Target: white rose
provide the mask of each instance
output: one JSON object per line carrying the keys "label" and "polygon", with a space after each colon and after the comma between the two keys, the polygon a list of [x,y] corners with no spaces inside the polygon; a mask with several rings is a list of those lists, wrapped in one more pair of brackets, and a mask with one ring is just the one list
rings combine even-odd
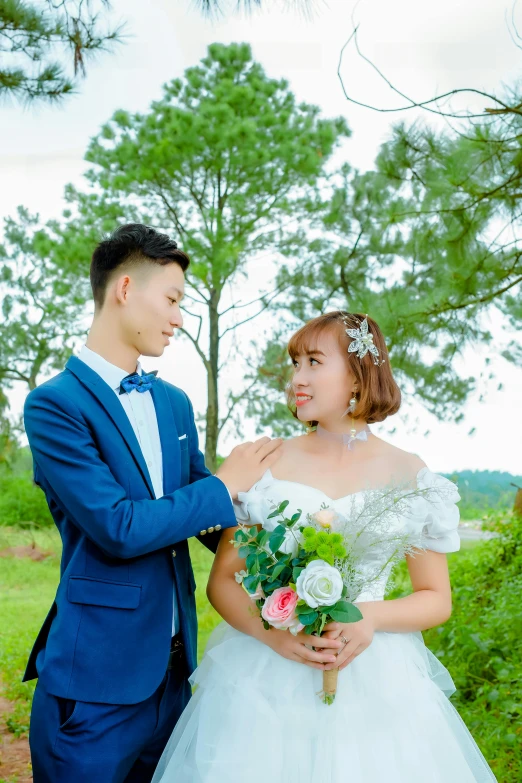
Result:
{"label": "white rose", "polygon": [[328,606],[336,603],[342,598],[343,584],[342,577],[337,569],[322,560],[314,560],[302,571],[297,580],[296,586],[296,590],[299,597],[306,602],[308,606],[314,609],[320,606]]}
{"label": "white rose", "polygon": [[296,557],[298,553],[300,544],[303,542],[303,536],[301,532],[298,528],[290,528],[286,531],[284,540],[278,550],[284,554],[291,554],[292,558]]}

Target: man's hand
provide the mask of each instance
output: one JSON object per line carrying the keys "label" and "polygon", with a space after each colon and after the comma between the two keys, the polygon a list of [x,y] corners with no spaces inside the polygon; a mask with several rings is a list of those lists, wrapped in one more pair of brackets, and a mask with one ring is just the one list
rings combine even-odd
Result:
{"label": "man's hand", "polygon": [[[343,648],[343,643],[337,639],[333,639],[323,636],[319,637],[311,636],[301,632],[295,636],[288,631],[272,629],[266,633],[266,644],[281,656],[306,665],[313,668],[322,670],[335,667],[338,653]],[[312,644],[315,649],[309,649]]]}
{"label": "man's hand", "polygon": [[222,464],[215,474],[227,487],[233,499],[237,498],[238,492],[248,491],[277,460],[280,455],[281,438],[271,439],[267,437],[263,437],[254,442],[246,442],[235,447],[229,456]]}

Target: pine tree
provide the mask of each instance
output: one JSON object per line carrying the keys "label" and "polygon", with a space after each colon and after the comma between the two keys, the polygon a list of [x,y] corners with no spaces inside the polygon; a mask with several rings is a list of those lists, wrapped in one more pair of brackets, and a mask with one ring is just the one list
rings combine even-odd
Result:
{"label": "pine tree", "polygon": [[[79,75],[85,75],[87,58],[97,52],[110,49],[114,43],[121,39],[122,27],[109,25],[108,20],[110,9],[110,0],[42,0],[38,2],[27,2],[23,0],[0,0],[0,97],[13,97],[22,101],[46,100],[56,101],[75,91]],[[64,60],[68,61],[68,66],[64,66]]]}

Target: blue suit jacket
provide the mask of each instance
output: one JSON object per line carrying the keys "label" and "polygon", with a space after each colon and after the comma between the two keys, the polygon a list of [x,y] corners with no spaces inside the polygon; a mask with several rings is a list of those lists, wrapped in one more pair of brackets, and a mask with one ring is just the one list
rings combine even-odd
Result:
{"label": "blue suit jacket", "polygon": [[181,626],[190,671],[196,666],[197,621],[194,596],[195,584],[186,539],[214,526],[230,527],[236,524],[227,487],[207,471],[200,451],[191,403],[183,391],[158,379],[152,389],[163,454],[164,497],[155,499],[151,480],[132,426],[114,391],[87,365],[73,356],[64,371],[30,393],[24,406],[25,426],[33,456],[35,481],[43,490],[63,542],[60,582],[54,603],[33,647],[24,679],[39,677],[45,688],[56,696],[82,701],[129,705],[147,699],[161,683],[168,663],[171,636],[173,582],[177,589]]}

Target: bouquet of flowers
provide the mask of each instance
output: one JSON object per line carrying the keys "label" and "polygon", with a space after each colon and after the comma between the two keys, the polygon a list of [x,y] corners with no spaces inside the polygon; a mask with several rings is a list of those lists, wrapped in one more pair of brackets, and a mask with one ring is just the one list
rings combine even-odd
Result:
{"label": "bouquet of flowers", "polygon": [[[289,517],[285,513],[290,502],[285,500],[274,508],[261,527],[240,523],[232,542],[246,562],[246,568],[235,574],[237,582],[241,584],[259,609],[262,621],[267,631],[271,627],[296,634],[303,630],[308,635],[321,635],[326,625],[333,621],[343,623],[357,622],[363,615],[353,602],[406,554],[412,554],[421,547],[420,537],[406,534],[402,522],[412,497],[424,496],[433,490],[396,488],[381,490],[368,490],[353,497],[348,513],[343,516],[324,504],[315,513],[307,514],[305,522],[300,509]],[[325,705],[334,703],[337,686],[338,669],[323,671],[323,689],[320,695]]]}

